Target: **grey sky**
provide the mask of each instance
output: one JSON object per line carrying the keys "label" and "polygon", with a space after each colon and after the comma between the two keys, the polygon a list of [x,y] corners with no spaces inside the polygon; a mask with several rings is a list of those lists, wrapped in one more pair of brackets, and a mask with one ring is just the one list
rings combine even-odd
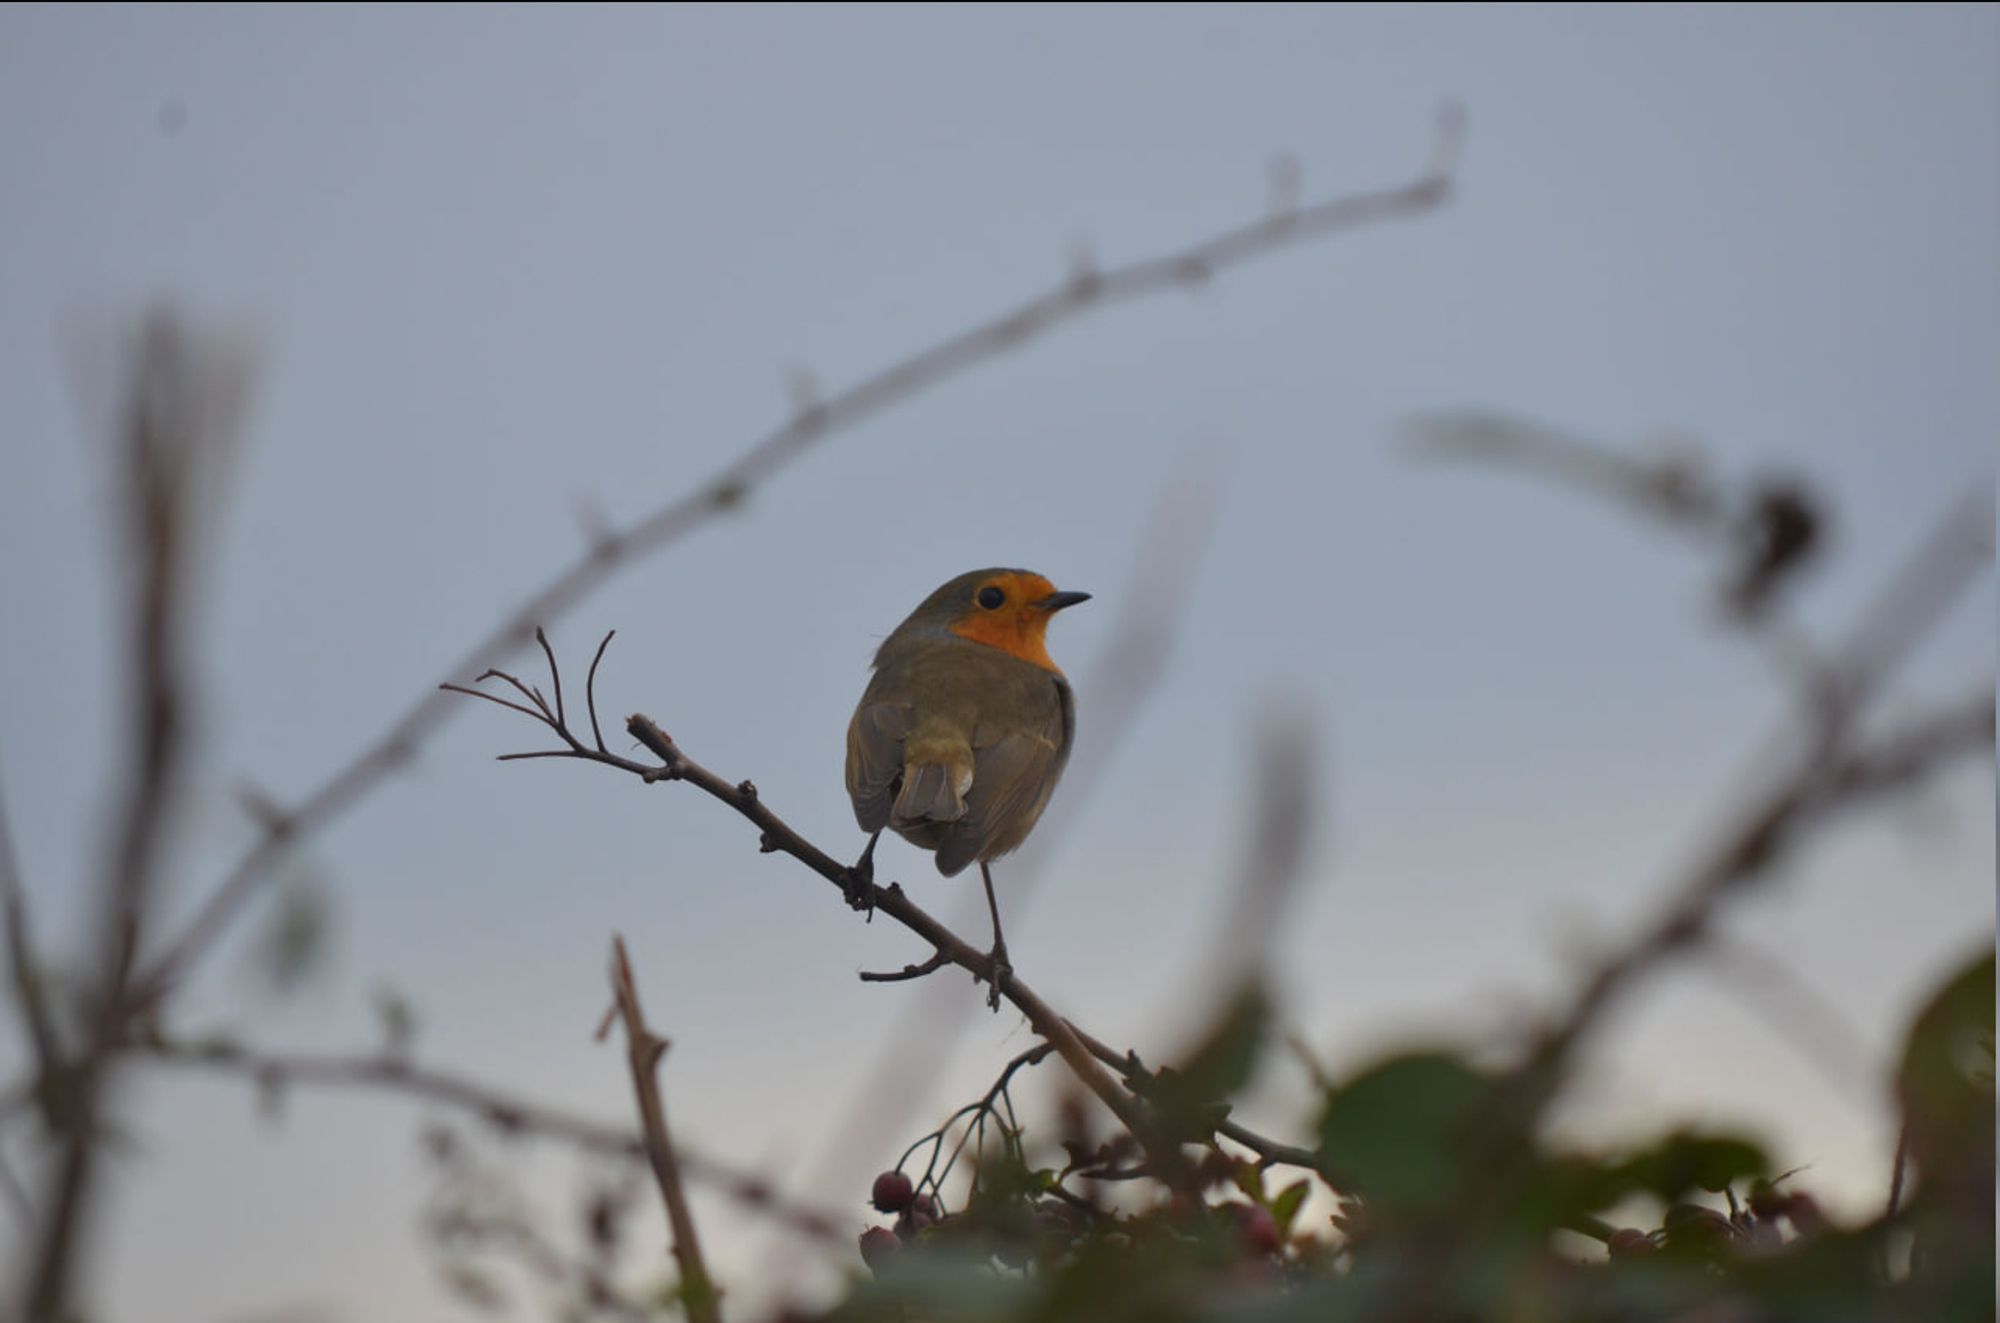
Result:
{"label": "grey sky", "polygon": [[[830,442],[727,521],[623,574],[553,630],[567,661],[618,628],[601,683],[610,712],[649,711],[697,758],[759,787],[810,838],[860,848],[840,782],[841,736],[874,645],[930,587],[979,564],[1024,564],[1101,599],[1062,618],[1050,646],[1074,677],[1104,641],[1149,507],[1189,450],[1228,451],[1226,499],[1167,676],[1010,936],[1020,972],[1104,1037],[1161,1056],[1187,1022],[1244,823],[1250,729],[1276,693],[1315,715],[1327,779],[1310,892],[1286,928],[1281,977],[1295,1022],[1336,1067],[1411,1026],[1486,1037],[1560,987],[1579,947],[1619,932],[1688,858],[1784,703],[1764,660],[1715,627],[1713,573],[1672,538],[1581,497],[1496,473],[1413,463],[1392,438],[1413,413],[1490,407],[1626,446],[1691,435],[1721,472],[1803,471],[1838,510],[1837,556],[1813,582],[1806,618],[1835,630],[1960,489],[1989,479],[2000,412],[2000,108],[1994,7],[219,9],[14,7],[0,10],[0,598],[9,627],[0,700],[0,778],[45,930],[70,936],[89,882],[116,721],[99,472],[81,433],[68,351],[77,334],[160,294],[258,333],[265,370],[208,615],[203,810],[182,881],[196,895],[246,838],[229,787],[248,777],[283,798],[312,788],[579,545],[579,508],[630,518],[688,489],[783,415],[796,370],[833,389],[1056,279],[1079,241],[1108,263],[1151,253],[1259,214],[1271,155],[1293,153],[1310,198],[1402,180],[1422,163],[1442,96],[1471,114],[1461,194],[1444,212],[1286,253],[1210,286],[1097,315]],[[529,734],[497,712],[467,709],[411,771],[335,826],[307,856],[334,896],[334,944],[322,975],[289,1001],[261,992],[241,943],[212,967],[184,1014],[273,1044],[367,1046],[370,988],[393,983],[420,1007],[424,1056],[608,1119],[629,1114],[619,1054],[592,1044],[608,933],[626,932],[652,1009],[670,1034],[669,1103],[690,1139],[790,1180],[820,1166],[831,1116],[906,1000],[974,996],[962,983],[864,988],[852,975],[924,955],[891,924],[863,926],[710,801],[576,766],[490,762]],[[304,1095],[268,1130],[241,1087],[181,1082],[149,1088],[97,1281],[108,1316],[194,1321],[308,1303],[343,1319],[436,1316],[440,1299],[411,1238],[422,1196],[411,1106]],[[1834,833],[1731,929],[1787,958],[1882,1054],[1934,966],[1993,926],[1993,779],[1982,768],[1935,787],[1929,810]],[[1880,1098],[1830,1087],[1713,979],[1679,975],[1626,1021],[1582,1119],[1612,1129],[1666,1102],[1700,1117],[1781,1124],[1781,1150],[1837,1202],[1875,1197],[1890,1142]],[[1987,584],[1914,664],[1899,705],[1991,676],[1995,611]],[[1009,1016],[980,1019],[895,1135],[912,1138],[1027,1040]],[[895,844],[883,865],[943,913],[971,894]],[[710,1207],[724,1274],[763,1261],[741,1217]],[[813,1198],[855,1211],[894,1140]],[[576,1182],[553,1161],[530,1176],[560,1210]],[[1300,1123],[1278,1077],[1261,1119]]]}

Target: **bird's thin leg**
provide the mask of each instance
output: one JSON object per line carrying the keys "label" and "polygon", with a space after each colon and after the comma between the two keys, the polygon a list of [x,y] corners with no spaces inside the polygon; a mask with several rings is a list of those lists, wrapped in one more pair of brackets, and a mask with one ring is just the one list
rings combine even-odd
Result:
{"label": "bird's thin leg", "polygon": [[873,906],[869,891],[873,877],[872,856],[883,830],[879,827],[870,837],[867,845],[856,863],[848,869],[844,887],[849,905],[856,909],[872,910]]}
{"label": "bird's thin leg", "polygon": [[988,999],[990,1008],[997,1012],[1003,985],[1011,973],[989,866],[983,859],[980,866],[993,927],[994,943],[990,956],[992,971]]}

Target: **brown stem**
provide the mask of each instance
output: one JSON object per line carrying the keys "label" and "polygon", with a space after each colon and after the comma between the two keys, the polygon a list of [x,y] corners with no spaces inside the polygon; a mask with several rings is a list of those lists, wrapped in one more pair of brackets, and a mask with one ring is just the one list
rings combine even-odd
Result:
{"label": "brown stem", "polygon": [[673,1238],[672,1251],[681,1271],[679,1297],[691,1323],[720,1323],[718,1296],[705,1265],[675,1150],[671,1141],[657,1078],[658,1063],[669,1045],[647,1027],[624,942],[620,936],[614,936],[611,978],[618,1014],[626,1031],[629,1063],[645,1139],[646,1151],[666,1208]]}

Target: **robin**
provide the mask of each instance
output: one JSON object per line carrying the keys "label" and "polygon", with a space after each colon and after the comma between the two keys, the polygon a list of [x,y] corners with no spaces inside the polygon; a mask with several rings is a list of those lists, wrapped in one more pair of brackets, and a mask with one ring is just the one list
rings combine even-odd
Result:
{"label": "robin", "polygon": [[875,655],[873,676],[852,718],[847,737],[846,782],[858,823],[871,836],[855,871],[868,877],[875,845],[885,827],[934,854],[938,871],[949,877],[978,861],[995,930],[989,1004],[997,1008],[1002,981],[1010,971],[988,863],[1022,845],[1046,806],[1068,758],[1075,726],[1071,686],[1045,650],[1045,631],[1054,613],[1090,598],[1085,592],[1061,591],[1039,574],[1013,569],[986,569],[958,576],[931,593],[885,640]]}

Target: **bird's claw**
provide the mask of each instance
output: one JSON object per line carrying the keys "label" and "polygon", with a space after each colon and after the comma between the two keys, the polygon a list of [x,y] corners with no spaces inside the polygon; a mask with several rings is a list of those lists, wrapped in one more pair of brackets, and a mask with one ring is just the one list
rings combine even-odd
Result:
{"label": "bird's claw", "polygon": [[989,954],[989,991],[987,999],[990,1011],[998,1012],[1003,991],[1013,972],[1004,943],[1000,943]]}
{"label": "bird's claw", "polygon": [[872,860],[865,855],[857,864],[847,869],[842,881],[842,885],[846,900],[850,908],[867,913],[871,919],[874,908],[874,894]]}

